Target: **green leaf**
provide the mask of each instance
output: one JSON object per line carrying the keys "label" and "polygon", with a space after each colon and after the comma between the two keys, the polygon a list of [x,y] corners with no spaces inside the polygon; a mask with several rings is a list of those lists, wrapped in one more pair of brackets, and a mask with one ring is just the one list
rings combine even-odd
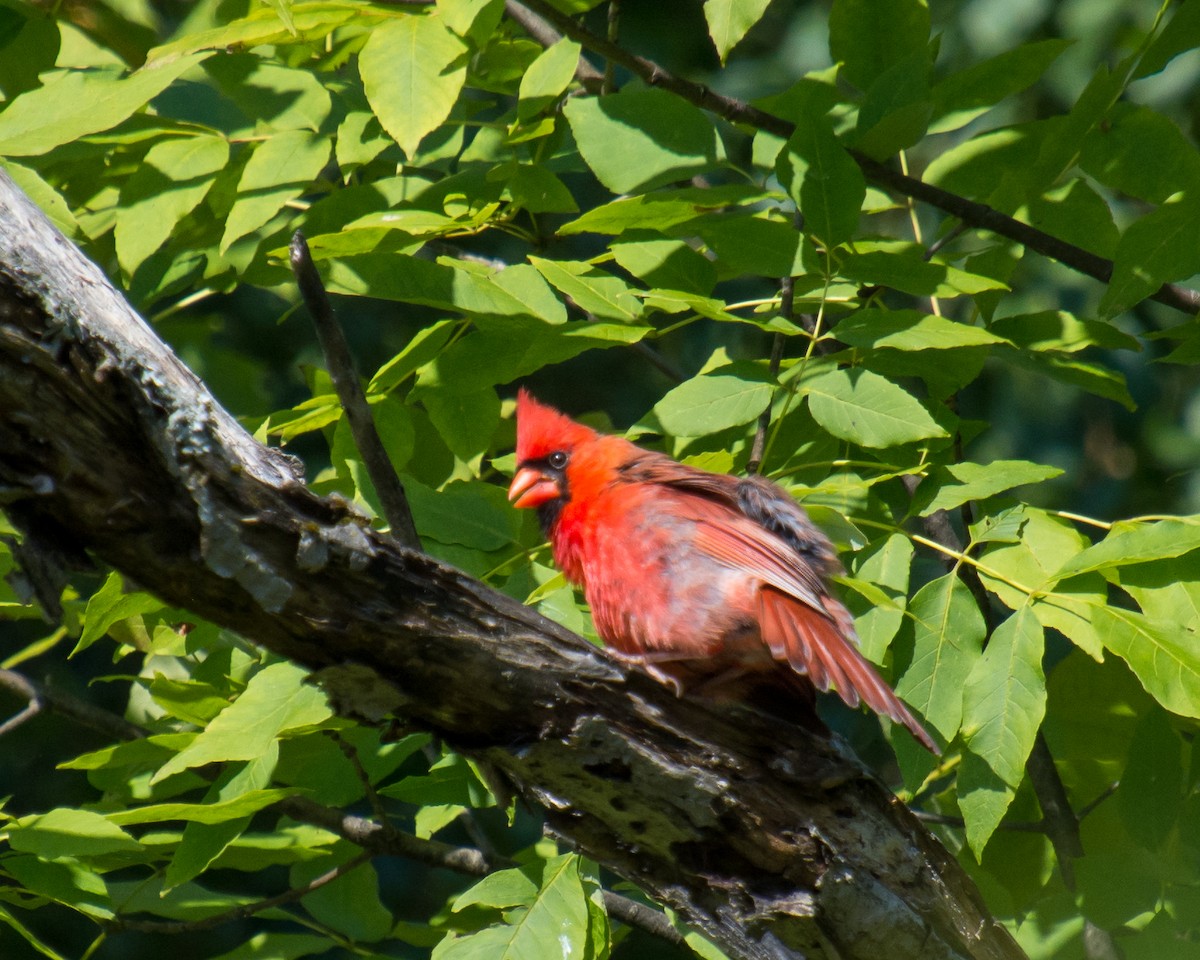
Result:
{"label": "green leaf", "polygon": [[535,320],[524,323],[510,321],[500,326],[477,330],[455,342],[419,373],[418,382],[424,385],[441,385],[452,389],[475,390],[500,383],[505,383],[527,375],[547,365],[563,361],[590,349],[630,344],[638,341],[650,331],[650,327],[618,323],[594,322],[572,322],[550,327]]}
{"label": "green leaf", "polygon": [[961,128],[1007,97],[1015,94],[1035,83],[1049,67],[1074,41],[1067,39],[1050,39],[1031,42],[974,64],[939,81],[932,89],[934,104],[933,119],[929,133],[942,133]]}
{"label": "green leaf", "polygon": [[19,94],[39,86],[39,76],[54,68],[62,48],[62,39],[59,23],[52,17],[40,17],[30,7],[21,8],[10,5],[0,9],[0,90],[7,101]]}
{"label": "green leaf", "polygon": [[758,201],[783,196],[754,185],[734,184],[703,188],[689,187],[618,199],[591,209],[579,218],[560,227],[558,233],[563,236],[589,232],[617,235],[628,229],[644,228],[665,231],[686,223],[704,212],[730,206],[740,206]]}
{"label": "green leaf", "polygon": [[770,0],[705,0],[704,11],[709,33],[722,64],[726,62],[729,52],[762,17],[770,3]]}
{"label": "green leaf", "polygon": [[594,316],[627,322],[634,320],[640,312],[640,305],[625,282],[587,264],[579,262],[547,260],[530,254],[529,261],[547,281],[576,304],[582,310]]}
{"label": "green leaf", "polygon": [[[264,129],[278,131],[305,129],[315,132],[322,129],[332,110],[331,94],[312,71],[276,64],[254,53],[227,53],[205,62],[204,69],[219,85],[222,93],[236,104],[255,125],[244,130],[247,135],[259,134]],[[243,132],[235,129],[226,133],[233,135]]]}
{"label": "green leaf", "polygon": [[1136,404],[1129,392],[1124,376],[1119,372],[1103,366],[1048,352],[1034,352],[1010,348],[1006,345],[998,345],[993,352],[993,356],[1009,365],[1077,387],[1095,395],[1120,403],[1129,410],[1136,410]]}
{"label": "green leaf", "polygon": [[578,206],[573,196],[561,180],[545,167],[540,165],[522,163],[516,165],[511,176],[506,182],[505,193],[515,204],[531,212],[566,213],[578,213]]}
{"label": "green leaf", "polygon": [[769,405],[773,391],[773,379],[758,366],[746,363],[735,363],[695,377],[670,390],[654,407],[654,414],[664,428],[675,436],[702,436],[754,421]]}
{"label": "green leaf", "polygon": [[321,394],[300,403],[290,411],[285,411],[271,415],[268,422],[268,433],[273,436],[277,436],[285,443],[296,437],[325,427],[338,421],[342,416],[342,410],[336,396],[332,394]]}
{"label": "green leaf", "polygon": [[1113,220],[1113,214],[1107,202],[1083,178],[1077,178],[1035,199],[1029,204],[1025,217],[1034,227],[1099,255],[1112,258],[1119,241],[1119,232]]}
{"label": "green leaf", "polygon": [[1139,78],[1149,76],[1162,70],[1177,56],[1200,45],[1200,10],[1194,4],[1179,4],[1174,6],[1171,18],[1145,51],[1138,65],[1135,76]]}
{"label": "green leaf", "polygon": [[113,625],[128,618],[162,610],[164,605],[153,596],[142,592],[124,593],[124,579],[119,574],[112,571],[98,591],[89,599],[83,620],[83,631],[72,655],[81,652],[105,635]]}
{"label": "green leaf", "polygon": [[881,448],[923,439],[948,436],[946,432],[914,397],[884,377],[861,369],[832,369],[803,382],[800,389],[808,395],[810,410],[814,418],[834,436],[870,447]]}
{"label": "green leaf", "polygon": [[1115,577],[1121,588],[1132,596],[1146,615],[1152,619],[1188,624],[1200,623],[1200,552],[1194,551],[1180,557],[1140,563],[1134,566],[1108,569],[1105,576]]}
{"label": "green leaf", "polygon": [[908,608],[913,621],[914,641],[912,661],[895,687],[896,693],[919,712],[948,742],[954,738],[962,722],[964,685],[979,661],[985,632],[984,620],[968,587],[955,573],[949,573],[923,586],[911,600]]}
{"label": "green leaf", "polygon": [[62,195],[49,184],[33,169],[13,162],[0,159],[0,166],[12,179],[19,189],[29,197],[50,219],[58,230],[68,237],[73,237],[79,232],[79,225]]}
{"label": "green leaf", "polygon": [[[394,470],[403,469],[408,463],[413,453],[415,442],[415,432],[411,412],[404,402],[391,395],[376,395],[369,400],[374,423],[385,452]],[[358,449],[347,418],[341,418],[337,424],[331,449],[331,461],[340,472],[348,461],[361,461],[361,453]]]}
{"label": "green leaf", "polygon": [[103,879],[100,875],[71,860],[49,861],[33,856],[6,856],[3,862],[4,871],[8,873],[30,893],[47,898],[70,907],[90,917],[109,920],[114,916],[113,906]]}
{"label": "green leaf", "polygon": [[1075,352],[1094,346],[1112,349],[1141,350],[1140,342],[1111,323],[1082,318],[1062,310],[1051,310],[995,318],[987,328],[997,335],[1025,350]]}
{"label": "green leaf", "polygon": [[1000,823],[1015,797],[1015,790],[1007,785],[990,767],[984,760],[967,750],[963,756],[962,765],[957,778],[958,805],[965,821],[967,842],[977,859],[981,859],[988,841]]}
{"label": "green leaf", "polygon": [[107,814],[107,820],[119,826],[170,821],[181,821],[205,824],[218,824],[243,817],[263,809],[287,797],[294,795],[296,790],[277,788],[252,790],[227,801],[196,803],[165,803],[132,808]]}
{"label": "green leaf", "polygon": [[505,491],[496,485],[480,483],[453,483],[436,492],[410,479],[405,479],[405,485],[418,531],[421,535],[446,543],[455,543],[487,551],[497,550],[516,541],[521,525],[520,515],[508,504]]}
{"label": "green leaf", "polygon": [[422,403],[446,445],[460,460],[470,461],[486,452],[493,434],[500,421],[500,401],[494,389],[488,386],[481,390],[467,393],[439,388],[422,389],[412,398]]}
{"label": "green leaf", "polygon": [[827,117],[814,115],[799,123],[777,159],[776,173],[803,215],[805,232],[813,235],[831,247],[849,240],[856,231],[861,207],[866,194],[865,180],[859,166],[839,142]]}
{"label": "green leaf", "polygon": [[870,547],[855,557],[855,578],[873,585],[883,593],[883,597],[868,603],[859,602],[853,597],[847,596],[847,603],[855,616],[855,625],[863,655],[874,663],[881,663],[888,648],[904,621],[913,551],[912,541],[901,533],[893,533]]}
{"label": "green leaf", "polygon": [[790,224],[757,216],[712,214],[699,217],[687,225],[689,232],[695,230],[718,258],[717,265],[725,276],[738,276],[749,274],[756,276],[781,277],[790,276],[797,272],[797,263],[801,234]]}
{"label": "green leaf", "polygon": [[[1059,123],[1042,122],[985,131],[943,152],[928,165],[922,180],[968,197],[990,199],[997,190],[1037,160],[1043,141],[1056,134]],[[1005,205],[1009,213],[1026,200],[1027,192],[1022,192],[1018,202],[1008,201]]]}
{"label": "green leaf", "polygon": [[466,77],[468,47],[445,27],[439,17],[408,15],[373,28],[359,56],[359,68],[368,101],[383,127],[396,141],[409,158],[415,155],[422,139],[442,125],[456,102]]}
{"label": "green leaf", "polygon": [[[408,302],[476,316],[505,317],[531,317],[535,308],[544,308],[544,304],[519,299],[488,276],[479,275],[463,268],[390,253],[376,252],[345,257],[330,263],[328,282],[330,291]],[[556,314],[540,318],[550,322],[561,322],[561,304]]]}
{"label": "green leaf", "polygon": [[132,275],[137,267],[166,243],[181,220],[197,207],[213,186],[217,175],[229,162],[229,145],[224,138],[202,135],[188,138],[166,140],[152,147],[137,170],[122,185],[120,206],[117,212],[115,234],[117,258],[127,275]]}
{"label": "green leaf", "polygon": [[885,159],[915,144],[923,138],[933,109],[929,88],[930,60],[928,50],[923,49],[891,65],[871,85],[859,109],[853,144],[857,149],[876,159]]}
{"label": "green leaf", "polygon": [[985,762],[1014,791],[1023,779],[1025,765],[1046,709],[1046,692],[1042,664],[1044,649],[1044,629],[1027,605],[1005,620],[993,633],[988,645],[968,676],[963,694],[964,702],[962,732],[971,751]]}
{"label": "green leaf", "polygon": [[59,769],[92,770],[122,770],[132,768],[142,770],[155,769],[169,757],[195,739],[195,733],[183,733],[161,734],[119,744],[83,754],[73,759],[59,764]]}
{"label": "green leaf", "polygon": [[[268,44],[288,44],[294,40],[294,32],[281,21],[275,10],[258,8],[245,17],[202,31],[183,34],[177,41],[151,49],[147,59],[154,63],[174,62],[176,57],[202,50],[247,49]],[[306,2],[292,5],[292,22],[295,32],[302,33],[310,43],[322,39],[337,27],[351,20],[357,20],[371,26],[380,18],[380,14],[356,4],[347,4],[341,0],[330,2]]]}
{"label": "green leaf", "polygon": [[[1106,603],[1107,586],[1099,574],[1086,574],[1060,584],[1055,569],[1084,549],[1088,542],[1067,520],[1028,506],[1020,506],[1009,513],[1003,522],[1000,537],[989,536],[990,546],[981,558],[980,577],[985,587],[1013,610],[1019,610],[1032,600],[1033,612],[1044,626],[1058,630],[1090,655],[1098,659],[1103,656],[1103,645],[1095,619],[1095,611]],[[1019,538],[1012,537],[1014,527],[1019,533]]]}
{"label": "green leaf", "polygon": [[469,906],[481,906],[495,908],[505,908],[530,904],[538,894],[540,883],[537,875],[539,864],[528,867],[499,870],[485,877],[456,898],[450,907],[455,913]]}
{"label": "green leaf", "polygon": [[228,215],[219,248],[223,254],[237,240],[264,225],[288,203],[305,191],[327,163],[330,153],[330,143],[328,139],[303,129],[280,132],[256,146],[244,168],[238,184],[238,195]]}
{"label": "green leaf", "polygon": [[137,71],[124,77],[112,69],[70,70],[51,75],[43,86],[16,96],[0,114],[0,156],[34,156],[43,154],[58,146],[78,140],[86,135],[110,129],[125,120],[164,90],[182,74],[205,59],[210,54],[195,54],[164,63],[149,63]]}
{"label": "green leaf", "polygon": [[6,827],[9,845],[15,850],[33,854],[44,860],[58,860],[118,853],[129,853],[142,850],[138,841],[102,815],[91,811],[64,807],[55,809],[43,814],[35,814],[17,819]]}
{"label": "green leaf", "polygon": [[1130,745],[1127,764],[1121,776],[1116,798],[1122,821],[1132,837],[1152,851],[1159,851],[1174,828],[1182,807],[1185,792],[1184,769],[1184,744],[1164,710],[1151,710],[1139,721]]}
{"label": "green leaf", "polygon": [[922,0],[835,0],[829,16],[829,45],[833,59],[842,63],[845,76],[861,90],[867,91],[879,76],[895,64],[928,48],[931,15]]}
{"label": "green leaf", "polygon": [[384,134],[377,118],[368,111],[350,111],[339,125],[335,138],[335,160],[344,173],[373,160],[387,149],[394,142]]}
{"label": "green leaf", "polygon": [[1065,117],[1054,118],[1048,126],[1053,133],[1042,140],[1036,161],[1018,171],[999,191],[997,202],[1003,207],[1009,207],[1015,199],[1023,200],[1043,193],[1058,181],[1077,162],[1083,140],[1091,130],[1104,122],[1126,87],[1135,54],[1111,67],[1106,62],[1099,65],[1090,81]]}
{"label": "green leaf", "polygon": [[1112,317],[1153,294],[1165,282],[1183,280],[1200,271],[1200,200],[1189,197],[1166,203],[1132,223],[1121,236],[1114,259],[1112,279],[1101,300],[1100,311],[1105,317]]}
{"label": "green leaf", "polygon": [[836,338],[852,346],[867,348],[882,348],[905,351],[940,350],[977,346],[987,346],[1004,342],[1002,337],[987,329],[914,310],[895,310],[863,309],[840,321],[836,327]]}
{"label": "green leaf", "polygon": [[572,82],[581,54],[581,46],[568,38],[562,38],[544,50],[525,72],[520,81],[518,105],[518,117],[523,121],[528,121],[556,102]]}
{"label": "green leaf", "polygon": [[165,763],[154,776],[152,782],[161,782],[174,773],[216,762],[255,759],[264,753],[278,736],[289,730],[321,723],[331,715],[324,693],[304,682],[308,672],[291,663],[277,663],[265,667],[253,676],[240,696],[199,733],[193,742]]}
{"label": "green leaf", "polygon": [[453,822],[464,813],[468,811],[468,807],[459,804],[421,805],[414,815],[414,826],[413,831],[416,836],[423,839],[428,839]]}
{"label": "green leaf", "polygon": [[[245,809],[241,814],[213,823],[184,816],[185,826],[179,843],[164,874],[164,890],[170,890],[190,881],[207,869],[249,826],[257,809]],[[263,757],[249,762],[223,784],[212,788],[201,807],[226,806],[226,812],[234,813],[227,805],[237,803],[247,797],[261,798],[262,794],[277,792],[266,790],[277,767],[279,752],[277,741],[268,748]],[[264,857],[255,864],[260,868],[267,862]]]}
{"label": "green leaf", "polygon": [[1183,517],[1154,521],[1128,521],[1115,524],[1103,540],[1073,556],[1057,570],[1056,576],[1062,578],[1096,570],[1154,560],[1177,557],[1196,549],[1200,549],[1200,517]]}
{"label": "green leaf", "polygon": [[260,932],[251,937],[240,946],[213,958],[213,960],[262,960],[266,957],[276,960],[295,960],[310,955],[328,953],[330,941],[329,936],[309,934],[266,932]]}
{"label": "green leaf", "polygon": [[[301,901],[305,909],[317,922],[358,942],[373,943],[388,937],[393,925],[392,912],[381,902],[378,875],[373,863],[367,862],[304,896]],[[347,844],[339,848],[337,857],[295,864],[289,872],[292,887],[301,887],[348,859],[356,851]]]}
{"label": "green leaf", "polygon": [[913,509],[921,517],[929,516],[939,510],[951,510],[967,502],[983,499],[1022,485],[1037,483],[1062,475],[1062,469],[1019,460],[999,460],[984,464],[967,462],[953,463],[934,469],[923,481],[914,499]]}
{"label": "green leaf", "polygon": [[474,39],[482,45],[497,27],[504,9],[504,0],[437,0],[436,5],[438,14],[449,29],[460,36]]}
{"label": "green leaf", "polygon": [[148,689],[153,700],[174,718],[201,726],[205,725],[228,705],[228,691],[205,682],[174,679],[158,674],[149,682]]}
{"label": "green leaf", "polygon": [[712,122],[700,110],[673,94],[659,89],[630,89],[612,95],[571,99],[563,109],[583,159],[603,185],[614,193],[629,193],[688,178],[708,170],[724,159],[723,149]]}
{"label": "green leaf", "polygon": [[[507,925],[490,927],[478,933],[442,941],[431,955],[434,960],[523,960],[551,955],[567,960],[584,960],[589,918],[588,904],[580,874],[579,859],[576,854],[564,854],[543,863],[537,893],[525,911],[514,911]],[[471,890],[454,903],[453,910],[468,904]],[[492,889],[492,894],[500,894],[502,890]],[[482,883],[487,885],[492,878],[487,878]]]}
{"label": "green leaf", "polygon": [[609,249],[620,266],[652,287],[692,292],[707,296],[718,279],[713,264],[684,241],[670,238],[654,231],[632,230],[624,233],[620,239],[611,242]]}
{"label": "green leaf", "polygon": [[1092,130],[1084,143],[1079,162],[1085,171],[1107,186],[1154,204],[1161,204],[1180,191],[1195,193],[1200,186],[1200,153],[1173,121],[1147,106],[1123,103],[1117,105],[1106,123]]}
{"label": "green leaf", "polygon": [[941,298],[951,298],[965,294],[970,295],[989,290],[1007,289],[1007,285],[998,280],[969,273],[934,259],[928,260],[919,245],[902,241],[885,240],[881,241],[861,241],[855,244],[852,251],[841,255],[841,274],[861,284],[888,286],[915,296],[931,296]]}
{"label": "green leaf", "polygon": [[1136,612],[1109,606],[1099,606],[1093,612],[1093,621],[1105,647],[1125,660],[1148,692],[1170,712],[1189,717],[1200,717],[1200,651],[1195,632],[1182,624],[1152,620]]}
{"label": "green leaf", "polygon": [[527,307],[528,314],[551,324],[565,324],[567,320],[567,311],[555,292],[536,268],[527,263],[510,265],[499,271],[489,275],[489,279],[498,287],[511,295]]}

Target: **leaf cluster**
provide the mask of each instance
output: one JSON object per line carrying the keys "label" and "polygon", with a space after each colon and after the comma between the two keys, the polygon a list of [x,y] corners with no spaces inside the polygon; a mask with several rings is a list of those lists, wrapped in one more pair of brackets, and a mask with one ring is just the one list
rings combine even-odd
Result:
{"label": "leaf cluster", "polygon": [[[345,317],[378,316],[406,336],[364,379],[367,399],[428,551],[590,636],[587,606],[554,569],[533,519],[507,505],[513,383],[530,377],[599,427],[618,410],[631,435],[705,469],[741,471],[751,459],[799,498],[845,553],[841,589],[856,616],[863,650],[946,745],[940,760],[925,756],[902,728],[883,731],[899,763],[882,762],[904,800],[933,821],[1033,957],[1081,957],[1086,924],[1122,941],[1131,958],[1196,946],[1199,824],[1193,739],[1200,708],[1200,519],[1169,514],[1093,519],[1068,498],[1069,457],[1043,457],[997,440],[1005,425],[971,418],[989,388],[1108,410],[1137,408],[1126,375],[1143,349],[1165,339],[1171,364],[1195,364],[1200,327],[1191,319],[1154,331],[1129,323],[1129,312],[1162,287],[1200,273],[1200,157],[1183,130],[1136,94],[1200,40],[1195,4],[1149,12],[1117,60],[1098,66],[1064,111],[1014,116],[1071,45],[1068,37],[1034,39],[955,69],[944,64],[930,9],[920,0],[834,0],[825,66],[758,89],[744,111],[625,63],[602,74],[587,58],[606,49],[584,17],[552,37],[500,0],[439,0],[435,5],[283,0],[266,4],[201,2],[173,26],[147,5],[111,3],[145,42],[133,58],[98,26],[48,18],[17,2],[0,6],[0,163],[147,311],[198,315],[223,295],[260,288],[294,301],[285,243],[300,228]],[[399,920],[380,898],[381,876],[346,837],[282,813],[279,803],[300,796],[333,808],[364,804],[421,840],[461,826],[469,811],[506,805],[471,763],[412,732],[394,739],[334,717],[299,671],[110,577],[96,589],[70,587],[64,628],[5,654],[3,670],[75,645],[76,656],[107,637],[141,737],[65,761],[90,784],[82,803],[5,816],[0,853],[0,925],[46,956],[60,956],[28,918],[56,903],[97,924],[93,951],[138,921],[287,920],[312,932],[265,926],[224,957],[432,947],[435,958],[539,956],[558,942],[565,957],[620,955],[595,865],[531,839],[492,809],[485,820],[519,864],[441,896],[420,924]],[[327,374],[309,369],[301,402],[241,410],[260,438],[286,444],[321,439],[314,485],[377,518],[382,510]],[[880,162],[918,171],[924,183],[988,209],[1106,265],[1112,280],[1073,309],[1006,221],[941,218],[875,177]],[[773,21],[763,0],[706,0],[707,41],[723,65]],[[618,365],[657,400],[631,412],[617,388],[601,403],[592,372]],[[227,876],[267,872],[298,892],[294,904],[263,906]],[[880,737],[836,716],[866,756],[884,757]],[[3,586],[0,617],[25,618],[32,608]],[[583,14],[596,3],[558,1],[545,15]]]}

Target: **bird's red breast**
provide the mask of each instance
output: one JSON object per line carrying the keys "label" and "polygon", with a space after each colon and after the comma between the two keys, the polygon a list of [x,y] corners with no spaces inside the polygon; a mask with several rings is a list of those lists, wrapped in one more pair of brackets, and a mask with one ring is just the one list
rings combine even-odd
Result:
{"label": "bird's red breast", "polygon": [[517,409],[517,470],[508,493],[518,507],[536,508],[560,570],[584,589],[598,633],[609,647],[679,685],[700,681],[705,689],[787,665],[822,691],[832,688],[852,707],[862,703],[906,726],[923,745],[937,753],[933,740],[858,651],[852,616],[830,592],[827,577],[840,568],[831,544],[785,491],[761,477],[741,478],[701,471],[577,423],[520,391]]}

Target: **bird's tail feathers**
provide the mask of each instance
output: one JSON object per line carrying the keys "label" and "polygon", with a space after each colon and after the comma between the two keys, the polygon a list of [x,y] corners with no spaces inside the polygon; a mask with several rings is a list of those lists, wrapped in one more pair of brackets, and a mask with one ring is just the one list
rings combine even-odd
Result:
{"label": "bird's tail feathers", "polygon": [[840,603],[826,596],[829,614],[818,611],[788,595],[765,586],[760,593],[760,625],[763,639],[776,659],[787,662],[796,672],[806,675],[818,690],[825,691],[833,688],[850,707],[857,707],[861,701],[876,712],[904,725],[922,745],[937,755],[940,751],[928,733],[857,649],[851,616]]}

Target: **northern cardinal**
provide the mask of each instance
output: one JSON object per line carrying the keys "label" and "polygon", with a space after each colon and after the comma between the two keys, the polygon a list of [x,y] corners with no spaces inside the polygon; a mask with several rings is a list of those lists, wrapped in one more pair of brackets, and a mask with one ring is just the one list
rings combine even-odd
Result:
{"label": "northern cardinal", "polygon": [[926,748],[938,752],[933,740],[857,649],[852,616],[830,592],[826,578],[841,569],[831,543],[787,492],[760,476],[741,478],[697,469],[582,425],[520,390],[517,403],[517,469],[507,495],[518,508],[535,508],[552,546],[555,562],[569,580],[583,587],[599,635],[610,648],[676,688],[712,692],[743,677],[790,669],[824,692],[832,687],[852,708],[861,702],[907,727]]}

